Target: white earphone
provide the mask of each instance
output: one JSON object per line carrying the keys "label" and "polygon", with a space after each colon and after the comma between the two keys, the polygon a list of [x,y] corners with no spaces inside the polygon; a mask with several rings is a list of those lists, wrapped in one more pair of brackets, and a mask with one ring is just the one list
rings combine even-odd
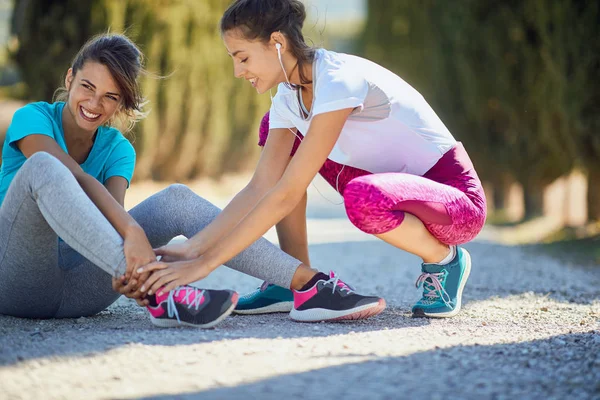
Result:
{"label": "white earphone", "polygon": [[282,69],[284,73],[286,80],[288,84],[291,84],[288,77],[287,73],[285,70],[282,60],[281,52],[280,50],[282,46],[280,43],[276,43],[275,46],[278,54],[278,58]]}

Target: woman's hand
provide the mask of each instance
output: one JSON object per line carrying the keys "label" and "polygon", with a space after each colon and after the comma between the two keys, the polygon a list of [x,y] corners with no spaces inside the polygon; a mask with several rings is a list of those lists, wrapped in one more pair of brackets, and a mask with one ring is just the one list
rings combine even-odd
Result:
{"label": "woman's hand", "polygon": [[198,257],[195,253],[189,241],[184,242],[168,244],[159,248],[153,250],[157,256],[161,256],[161,261],[166,262],[183,261],[190,260],[194,259]]}
{"label": "woman's hand", "polygon": [[[135,300],[139,306],[147,306],[149,302],[145,297],[146,294],[135,288],[138,286],[138,281],[134,279],[127,281],[124,275],[117,278],[112,278],[112,284],[113,290],[127,297]],[[149,272],[141,276],[144,280],[148,278]]]}
{"label": "woman's hand", "polygon": [[[137,270],[141,267],[156,261],[156,256],[143,230],[138,226],[130,228],[124,237],[124,251],[127,267],[125,275],[126,281],[130,282],[135,278],[139,278]],[[144,283],[139,279],[135,279],[139,283]]]}
{"label": "woman's hand", "polygon": [[137,272],[143,275],[151,271],[151,274],[140,289],[141,291],[150,295],[156,293],[160,295],[164,292],[168,292],[175,289],[180,286],[186,285],[205,278],[213,271],[203,263],[201,258],[192,260],[171,262],[155,262],[138,269]]}

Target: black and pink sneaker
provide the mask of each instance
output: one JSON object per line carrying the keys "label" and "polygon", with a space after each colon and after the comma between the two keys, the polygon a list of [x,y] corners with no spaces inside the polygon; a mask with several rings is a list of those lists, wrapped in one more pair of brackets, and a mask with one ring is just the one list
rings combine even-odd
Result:
{"label": "black and pink sneaker", "polygon": [[326,274],[318,273],[308,285],[312,285],[309,289],[301,291],[294,291],[294,306],[289,316],[295,321],[308,322],[352,320],[365,319],[380,313],[385,309],[386,303],[384,299],[374,296],[364,296],[357,293],[348,285],[339,279],[334,273],[330,272],[329,278]]}
{"label": "black and pink sneaker", "polygon": [[162,295],[148,296],[150,303],[147,307],[153,324],[160,327],[166,327],[189,326],[199,328],[211,328],[218,324],[232,312],[236,305],[239,297],[236,292],[228,290],[204,290],[185,285],[178,288],[168,293],[163,293]]}

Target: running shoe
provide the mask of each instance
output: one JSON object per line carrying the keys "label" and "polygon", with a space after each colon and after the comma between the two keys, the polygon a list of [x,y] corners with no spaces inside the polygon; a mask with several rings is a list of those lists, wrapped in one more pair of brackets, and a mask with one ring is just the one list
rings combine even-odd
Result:
{"label": "running shoe", "polygon": [[290,317],[295,321],[308,322],[352,320],[365,319],[380,313],[385,309],[386,303],[384,299],[378,297],[361,295],[337,277],[334,272],[330,272],[329,276],[320,272],[320,277],[311,288],[303,291],[294,291],[294,306],[290,313]]}
{"label": "running shoe", "polygon": [[269,283],[265,281],[261,286],[254,291],[240,297],[236,307],[233,312],[236,314],[260,314],[284,312],[289,313],[293,307],[293,294],[291,290]]}
{"label": "running shoe", "polygon": [[423,286],[423,297],[412,307],[413,317],[432,317],[436,318],[451,317],[455,316],[461,310],[462,297],[462,293],[470,273],[471,267],[471,258],[469,253],[465,249],[457,247],[455,257],[450,263],[443,265],[422,263],[422,273],[416,281],[417,288]]}
{"label": "running shoe", "polygon": [[152,324],[161,327],[189,326],[199,328],[211,328],[218,324],[232,312],[238,300],[238,293],[228,290],[205,290],[186,285],[161,295],[147,296],[151,304],[147,306]]}

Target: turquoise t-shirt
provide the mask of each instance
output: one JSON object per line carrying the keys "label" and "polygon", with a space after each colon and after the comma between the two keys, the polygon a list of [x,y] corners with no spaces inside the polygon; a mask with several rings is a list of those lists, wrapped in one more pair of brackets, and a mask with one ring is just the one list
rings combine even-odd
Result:
{"label": "turquoise t-shirt", "polygon": [[[45,102],[35,102],[27,105],[17,110],[7,131],[2,151],[2,164],[0,170],[0,205],[1,205],[12,180],[17,172],[27,159],[18,148],[16,142],[31,134],[42,134],[53,138],[66,153],[67,151],[62,124],[62,114],[65,102],[58,102],[50,104]],[[111,177],[120,176],[126,179],[129,186],[134,170],[136,156],[133,146],[116,128],[101,126],[98,131],[90,153],[84,163],[80,165],[85,172],[94,177],[103,184]]]}

